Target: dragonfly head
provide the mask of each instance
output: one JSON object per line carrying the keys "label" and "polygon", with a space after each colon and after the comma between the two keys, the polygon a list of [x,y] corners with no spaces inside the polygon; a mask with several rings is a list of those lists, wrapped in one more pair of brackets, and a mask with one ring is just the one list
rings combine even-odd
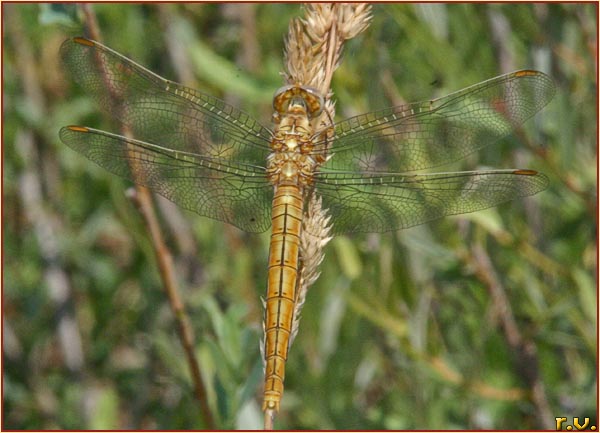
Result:
{"label": "dragonfly head", "polygon": [[276,123],[282,114],[292,114],[305,113],[311,119],[316,117],[321,114],[324,103],[324,99],[317,89],[311,87],[296,85],[290,85],[279,88],[276,92],[273,99],[274,117]]}

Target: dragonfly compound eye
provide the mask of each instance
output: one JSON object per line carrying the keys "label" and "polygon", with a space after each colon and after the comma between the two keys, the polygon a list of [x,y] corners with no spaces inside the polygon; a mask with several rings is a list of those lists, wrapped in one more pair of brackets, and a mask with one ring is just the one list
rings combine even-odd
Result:
{"label": "dragonfly compound eye", "polygon": [[324,98],[317,89],[310,87],[300,87],[301,95],[305,102],[307,106],[308,115],[312,118],[316,117],[320,115],[323,109],[324,105]]}
{"label": "dragonfly compound eye", "polygon": [[317,89],[311,87],[295,85],[288,85],[282,87],[276,91],[273,101],[273,107],[276,113],[283,114],[287,112],[290,104],[297,105],[301,105],[305,108],[307,115],[311,118],[318,116],[322,111],[324,103],[324,99]]}

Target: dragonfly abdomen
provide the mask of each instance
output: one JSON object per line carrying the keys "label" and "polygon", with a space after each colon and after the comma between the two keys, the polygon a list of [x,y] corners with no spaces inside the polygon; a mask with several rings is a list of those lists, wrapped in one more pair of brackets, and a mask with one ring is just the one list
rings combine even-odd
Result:
{"label": "dragonfly abdomen", "polygon": [[265,357],[266,365],[263,410],[270,409],[278,411],[283,389],[284,377],[297,290],[299,249],[299,239],[301,227],[303,205],[301,188],[296,185],[282,185],[277,188],[273,200],[272,223],[273,227],[269,257],[268,282],[265,318]]}

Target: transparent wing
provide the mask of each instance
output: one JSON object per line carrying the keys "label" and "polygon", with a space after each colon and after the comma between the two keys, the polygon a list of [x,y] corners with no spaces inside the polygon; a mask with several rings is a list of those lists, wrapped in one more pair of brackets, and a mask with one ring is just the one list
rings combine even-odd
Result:
{"label": "transparent wing", "polygon": [[70,38],[63,43],[60,52],[64,64],[72,77],[97,101],[100,108],[120,122],[128,127],[135,138],[150,143],[158,144],[167,148],[232,161],[262,165],[268,155],[271,132],[245,113],[216,98],[162,78],[100,43],[83,38]]}
{"label": "transparent wing", "polygon": [[322,196],[324,206],[332,217],[333,233],[370,232],[383,232],[410,227],[449,215],[467,213],[485,209],[516,198],[532,195],[545,189],[549,183],[546,176],[532,170],[495,170],[463,172],[409,175],[395,174],[388,175],[374,173],[362,176],[340,173],[317,173],[316,178],[317,193]]}
{"label": "transparent wing", "polygon": [[[338,170],[347,172],[364,173],[379,171],[388,173],[413,171],[438,166],[461,158],[507,135],[516,127],[531,117],[551,100],[555,91],[555,86],[549,77],[538,71],[522,70],[488,80],[438,99],[394,107],[353,117],[336,124],[332,151],[333,156],[323,168],[327,170]],[[328,143],[321,143],[315,147],[315,153],[323,152]]]}
{"label": "transparent wing", "polygon": [[248,232],[262,232],[270,227],[270,211],[273,192],[272,187],[266,179],[265,168],[171,149],[149,143],[90,128],[77,126],[70,126],[60,129],[60,138],[67,145],[109,171],[151,189],[171,200],[182,207],[208,217],[229,223]]}
{"label": "transparent wing", "polygon": [[[335,154],[315,177],[316,185],[333,217],[335,232],[384,231],[408,227],[447,215],[476,211],[519,197],[534,194],[547,186],[546,176],[530,170],[509,170],[411,175],[389,173],[417,170],[459,159],[507,134],[544,106],[554,94],[554,86],[548,77],[536,71],[520,71],[489,80],[439,99],[381,110],[348,119],[336,125]],[[102,109],[126,126],[135,139],[84,127],[65,127],[60,132],[61,139],[72,148],[112,172],[152,189],[184,207],[205,216],[224,221],[250,232],[264,231],[269,227],[272,187],[266,178],[264,165],[268,155],[271,132],[241,111],[217,99],[164,79],[102,45],[84,38],[73,38],[62,44],[61,55],[71,74],[96,100]],[[315,152],[323,151],[328,142],[316,143]]]}

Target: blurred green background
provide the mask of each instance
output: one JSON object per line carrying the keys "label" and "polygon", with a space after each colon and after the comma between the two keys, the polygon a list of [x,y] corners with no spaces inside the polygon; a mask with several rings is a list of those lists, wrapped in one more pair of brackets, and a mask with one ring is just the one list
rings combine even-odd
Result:
{"label": "blurred green background", "polygon": [[[499,168],[528,167],[548,174],[551,186],[539,195],[478,213],[448,218],[400,232],[335,238],[327,247],[321,277],[309,292],[298,337],[290,351],[282,409],[275,426],[289,429],[553,429],[556,417],[588,417],[597,426],[597,331],[596,252],[597,166],[596,4],[428,4],[376,5],[371,28],[346,46],[344,62],[333,79],[338,119],[391,105],[391,100],[427,100],[516,69],[539,69],[554,77],[558,90],[553,102],[519,131],[464,162],[464,169],[487,165]],[[162,291],[153,251],[139,214],[124,194],[129,184],[97,167],[62,144],[56,135],[62,125],[83,124],[117,132],[91,100],[64,76],[57,53],[64,38],[83,34],[83,13],[73,4],[4,4],[3,261],[3,428],[12,429],[205,429],[170,309]],[[262,370],[259,349],[269,234],[249,235],[228,225],[183,211],[159,198],[155,203],[176,264],[178,280],[196,336],[195,346],[208,389],[210,406],[218,428],[259,428]],[[175,4],[149,5],[97,4],[93,6],[105,44],[163,76],[200,89],[235,104],[269,126],[271,96],[281,83],[283,41],[291,18],[304,14],[300,4]]]}

